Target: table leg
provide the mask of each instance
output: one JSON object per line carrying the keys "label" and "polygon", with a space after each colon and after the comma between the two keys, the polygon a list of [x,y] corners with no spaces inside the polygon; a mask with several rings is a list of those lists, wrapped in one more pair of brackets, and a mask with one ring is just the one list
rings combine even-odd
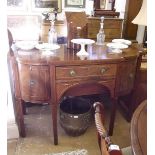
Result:
{"label": "table leg", "polygon": [[116,107],[117,101],[117,99],[112,99],[112,106],[111,113],[109,127],[109,132],[108,133],[111,137],[113,134],[114,123],[115,121],[116,109],[117,105]]}
{"label": "table leg", "polygon": [[24,106],[22,106],[24,101],[20,99],[17,99],[16,102],[16,117],[18,125],[19,131],[21,137],[25,137],[26,136],[24,122],[23,107]]}
{"label": "table leg", "polygon": [[53,128],[54,142],[55,145],[58,145],[58,138],[57,125],[57,105],[52,105],[52,114]]}
{"label": "table leg", "polygon": [[23,115],[26,115],[26,103],[24,102],[22,103]]}

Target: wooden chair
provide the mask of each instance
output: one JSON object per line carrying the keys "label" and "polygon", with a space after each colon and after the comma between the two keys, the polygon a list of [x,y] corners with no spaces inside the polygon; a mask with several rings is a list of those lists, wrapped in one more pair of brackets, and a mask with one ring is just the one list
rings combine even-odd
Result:
{"label": "wooden chair", "polygon": [[87,38],[87,34],[88,20],[85,12],[65,12],[67,25],[67,47],[70,48],[76,49],[71,42],[72,39],[79,38]]}
{"label": "wooden chair", "polygon": [[[16,61],[14,55],[14,53],[11,47],[13,43],[13,37],[11,32],[8,28],[8,39],[9,47],[9,51],[7,55],[7,61],[9,77],[10,84],[12,97],[13,105],[15,113],[15,117],[18,127],[20,134],[21,136],[22,134],[24,138],[25,136],[25,130],[23,122],[24,118],[23,114],[25,113],[25,108],[21,104],[17,104],[17,99],[14,97],[19,96],[20,96],[19,94],[20,90],[19,84],[18,80],[19,81],[17,74],[18,76],[18,69]],[[24,128],[19,128],[22,127]],[[19,117],[20,116],[22,117]]]}
{"label": "wooden chair", "polygon": [[95,112],[95,122],[97,130],[98,137],[98,141],[101,152],[101,155],[122,155],[122,151],[120,150],[118,145],[116,145],[112,144],[112,143],[109,136],[108,135],[103,125],[103,109],[104,111],[103,105],[99,102],[95,102],[93,106],[94,106]]}

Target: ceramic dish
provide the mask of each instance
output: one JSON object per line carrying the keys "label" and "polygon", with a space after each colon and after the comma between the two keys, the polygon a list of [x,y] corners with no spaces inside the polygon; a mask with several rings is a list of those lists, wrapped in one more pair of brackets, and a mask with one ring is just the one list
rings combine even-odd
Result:
{"label": "ceramic dish", "polygon": [[60,48],[60,46],[56,44],[43,43],[39,44],[38,44],[34,47],[40,50],[55,50]]}
{"label": "ceramic dish", "polygon": [[24,50],[30,50],[34,48],[37,43],[36,41],[17,41],[15,44],[16,47]]}
{"label": "ceramic dish", "polygon": [[128,45],[120,43],[108,43],[107,46],[113,49],[123,49],[128,48]]}
{"label": "ceramic dish", "polygon": [[113,39],[112,42],[117,43],[122,43],[127,45],[131,45],[132,42],[130,40],[120,39]]}
{"label": "ceramic dish", "polygon": [[95,41],[91,39],[86,39],[80,38],[78,39],[72,39],[71,41],[72,43],[81,44],[85,44],[86,45],[95,43]]}

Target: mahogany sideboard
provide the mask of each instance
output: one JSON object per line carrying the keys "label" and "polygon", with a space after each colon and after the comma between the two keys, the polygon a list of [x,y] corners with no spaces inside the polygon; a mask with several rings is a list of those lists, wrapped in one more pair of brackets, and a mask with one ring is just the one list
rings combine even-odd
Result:
{"label": "mahogany sideboard", "polygon": [[87,49],[89,56],[84,60],[80,60],[80,58],[76,56],[76,50],[67,49],[65,45],[61,45],[59,50],[51,51],[50,55],[48,55],[43,51],[35,49],[26,51],[19,49],[9,53],[8,57],[13,84],[14,93],[15,101],[16,99],[15,106],[16,116],[20,134],[23,138],[26,134],[25,133],[24,120],[23,109],[22,107],[24,102],[39,103],[47,102],[51,105],[52,123],[53,128],[54,144],[57,145],[58,143],[57,118],[58,106],[62,97],[70,95],[75,96],[95,94],[103,94],[108,91],[111,96],[112,100],[112,105],[110,121],[109,126],[109,135],[113,135],[113,129],[114,125],[115,115],[117,100],[119,96],[127,94],[131,92],[134,86],[134,82],[136,74],[137,68],[139,65],[140,55],[141,55],[136,47],[132,46],[126,49],[123,49],[123,52],[118,54],[109,52],[109,48],[106,46],[101,46],[93,44],[92,46],[88,46]]}

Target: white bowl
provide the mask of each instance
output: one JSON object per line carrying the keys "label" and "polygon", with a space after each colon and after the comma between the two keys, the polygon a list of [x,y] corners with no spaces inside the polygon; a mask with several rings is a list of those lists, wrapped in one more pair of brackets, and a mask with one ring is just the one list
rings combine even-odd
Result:
{"label": "white bowl", "polygon": [[112,42],[117,43],[122,43],[127,45],[131,45],[132,42],[130,40],[122,39],[113,39]]}
{"label": "white bowl", "polygon": [[34,48],[37,43],[37,41],[17,41],[15,44],[16,47],[24,50],[30,50]]}
{"label": "white bowl", "polygon": [[79,39],[72,39],[71,41],[72,43],[81,44],[85,44],[86,45],[95,43],[95,41],[91,39],[77,38]]}
{"label": "white bowl", "polygon": [[128,48],[128,45],[120,43],[108,43],[107,46],[113,49],[123,49]]}
{"label": "white bowl", "polygon": [[56,44],[43,43],[39,44],[38,44],[34,47],[40,50],[55,50],[60,48],[60,46]]}

